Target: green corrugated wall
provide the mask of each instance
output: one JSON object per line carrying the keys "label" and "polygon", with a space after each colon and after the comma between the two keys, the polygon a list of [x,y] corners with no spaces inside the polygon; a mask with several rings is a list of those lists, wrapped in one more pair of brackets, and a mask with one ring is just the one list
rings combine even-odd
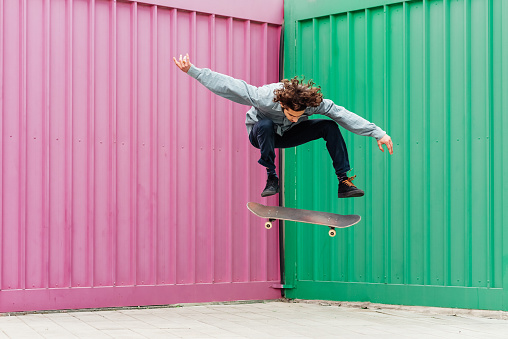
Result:
{"label": "green corrugated wall", "polygon": [[337,180],[323,140],[284,151],[284,206],[362,215],[362,221],[330,238],[325,227],[286,222],[285,227],[285,284],[290,285],[284,294],[289,298],[365,301],[394,304],[508,310],[508,138],[504,134],[508,127],[508,0],[446,0],[402,1],[362,0],[285,0],[285,19],[284,77],[297,75],[314,79],[322,88],[324,96],[375,123],[388,132],[394,143],[394,155],[380,152],[374,139],[355,135],[343,129],[357,186],[367,191],[363,198],[337,200]]}

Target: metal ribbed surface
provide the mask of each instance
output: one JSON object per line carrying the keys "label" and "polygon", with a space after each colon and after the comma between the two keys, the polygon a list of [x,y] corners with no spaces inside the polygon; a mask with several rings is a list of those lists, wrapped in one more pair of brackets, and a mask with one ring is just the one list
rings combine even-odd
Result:
{"label": "metal ribbed surface", "polygon": [[169,8],[171,1],[154,2],[81,0],[9,0],[0,2],[0,76],[2,86],[0,152],[1,181],[0,311],[115,306],[220,300],[277,298],[281,295],[269,285],[279,279],[278,233],[264,230],[262,221],[250,214],[244,206],[249,199],[277,205],[277,198],[261,199],[259,195],[265,184],[265,172],[257,163],[258,153],[249,143],[244,124],[246,108],[214,96],[173,64],[172,57],[188,51],[197,67],[208,67],[258,85],[278,81],[278,61],[282,2],[270,3],[274,10],[263,23],[259,21],[263,14],[261,9],[242,14],[242,19],[220,14],[241,14],[224,1],[217,1],[214,14]]}
{"label": "metal ribbed surface", "polygon": [[433,1],[368,1],[346,2],[322,1],[311,6],[307,1],[286,2],[286,41],[296,41],[296,46],[287,47],[285,76],[304,75],[322,86],[324,95],[387,130],[395,143],[394,156],[378,151],[375,140],[358,136],[344,130],[356,185],[366,190],[366,197],[337,201],[337,182],[323,141],[285,152],[286,177],[296,177],[295,181],[286,180],[286,206],[361,215],[363,221],[349,229],[341,231],[332,239],[304,225],[286,228],[286,276],[295,277],[297,288],[286,293],[289,297],[346,300],[366,300],[386,303],[475,308],[507,309],[506,255],[507,163],[506,141],[503,134],[508,126],[505,118],[508,77],[506,66],[508,26],[502,19],[508,14],[508,5],[502,0],[437,0]]}

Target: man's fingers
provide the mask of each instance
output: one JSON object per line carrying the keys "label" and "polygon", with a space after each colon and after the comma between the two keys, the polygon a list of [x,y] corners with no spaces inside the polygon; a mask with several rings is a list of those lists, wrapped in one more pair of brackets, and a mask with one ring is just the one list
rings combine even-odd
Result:
{"label": "man's fingers", "polygon": [[191,67],[190,58],[188,54],[188,52],[184,57],[181,53],[178,59],[178,57],[173,57],[173,59],[175,63],[182,71],[187,72],[190,68]]}
{"label": "man's fingers", "polygon": [[382,143],[380,142],[378,142],[378,146],[381,151],[384,152],[384,149],[382,147]]}
{"label": "man's fingers", "polygon": [[173,59],[175,63],[177,66],[178,67],[181,69],[183,68],[183,65],[178,61],[177,60],[174,56]]}
{"label": "man's fingers", "polygon": [[391,156],[393,153],[393,144],[391,140],[391,139],[383,143],[387,146],[387,148]]}

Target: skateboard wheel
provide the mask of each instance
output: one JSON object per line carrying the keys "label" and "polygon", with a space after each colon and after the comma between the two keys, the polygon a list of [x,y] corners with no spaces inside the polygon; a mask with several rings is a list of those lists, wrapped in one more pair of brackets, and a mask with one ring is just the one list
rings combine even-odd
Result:
{"label": "skateboard wheel", "polygon": [[269,221],[265,223],[265,228],[267,229],[271,229],[272,227],[272,222]]}
{"label": "skateboard wheel", "polygon": [[336,233],[337,232],[333,229],[330,229],[329,234],[330,237],[335,237]]}

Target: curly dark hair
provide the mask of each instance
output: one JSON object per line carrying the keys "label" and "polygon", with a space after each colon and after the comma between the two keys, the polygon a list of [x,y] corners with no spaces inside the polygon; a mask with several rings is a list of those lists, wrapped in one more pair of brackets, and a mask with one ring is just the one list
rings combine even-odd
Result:
{"label": "curly dark hair", "polygon": [[320,105],[323,99],[320,86],[314,87],[315,83],[310,79],[305,85],[304,80],[305,79],[299,80],[296,76],[290,80],[286,79],[282,80],[283,86],[282,88],[274,90],[275,98],[272,100],[281,104],[292,110],[297,111],[303,110],[307,107],[316,107]]}

